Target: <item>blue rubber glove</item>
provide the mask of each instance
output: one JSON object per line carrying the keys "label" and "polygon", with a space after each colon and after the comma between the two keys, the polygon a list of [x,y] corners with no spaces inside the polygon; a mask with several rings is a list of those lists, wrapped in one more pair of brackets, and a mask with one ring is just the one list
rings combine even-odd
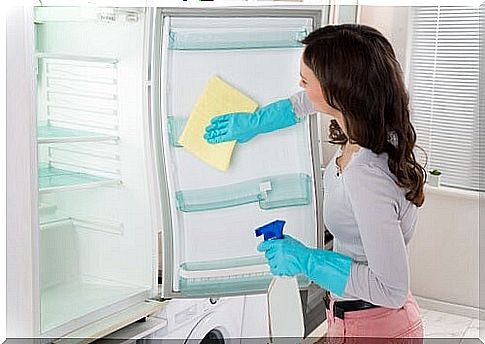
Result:
{"label": "blue rubber glove", "polygon": [[319,285],[323,288],[332,292],[337,295],[342,296],[350,273],[352,261],[350,257],[331,251],[326,250],[309,248],[290,236],[285,234],[282,239],[274,239],[261,242],[257,248],[259,252],[264,252],[273,275],[282,276],[294,276],[298,274],[302,274]]}
{"label": "blue rubber glove", "polygon": [[208,143],[217,143],[235,140],[239,143],[244,143],[248,141],[258,134],[265,133],[291,126],[298,122],[291,103],[289,99],[285,99],[270,104],[257,110],[253,113],[243,112],[230,113],[215,117],[211,120],[211,124],[207,127],[204,137]]}

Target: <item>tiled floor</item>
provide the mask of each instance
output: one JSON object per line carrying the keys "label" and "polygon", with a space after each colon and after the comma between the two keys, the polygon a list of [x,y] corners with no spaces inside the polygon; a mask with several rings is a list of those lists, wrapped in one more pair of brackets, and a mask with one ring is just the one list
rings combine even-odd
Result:
{"label": "tiled floor", "polygon": [[[454,338],[458,339],[465,338],[479,338],[479,327],[480,323],[478,319],[471,318],[445,313],[423,309],[421,309],[423,319],[425,335],[426,338]],[[456,342],[459,343],[461,339]],[[483,320],[482,325],[483,327]]]}
{"label": "tiled floor", "polygon": [[[446,342],[449,343],[463,344],[463,338],[479,338],[479,327],[480,323],[478,319],[471,318],[445,313],[423,309],[421,308],[424,326],[425,338],[449,338],[452,340]],[[309,336],[318,338],[324,335],[326,331],[326,321],[322,325],[315,329],[315,331]],[[482,335],[484,335],[485,329],[482,329]],[[482,326],[484,326],[485,321],[482,321]],[[481,341],[485,341],[483,337]],[[457,339],[455,341],[451,339]]]}

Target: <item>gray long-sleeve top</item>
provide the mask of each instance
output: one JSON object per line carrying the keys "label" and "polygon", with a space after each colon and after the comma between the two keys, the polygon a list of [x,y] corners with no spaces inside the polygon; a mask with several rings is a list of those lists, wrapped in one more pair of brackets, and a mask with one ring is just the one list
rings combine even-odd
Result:
{"label": "gray long-sleeve top", "polygon": [[[405,198],[406,191],[395,183],[396,177],[388,170],[388,153],[376,154],[366,148],[362,148],[354,154],[343,170],[339,171],[336,160],[342,153],[339,148],[325,169],[324,182],[324,222],[327,228],[334,236],[334,250],[352,258],[351,272],[342,297],[332,295],[337,299],[351,300],[359,299],[390,308],[399,308],[405,303],[409,289],[409,272],[407,246],[414,233],[417,219],[417,207]],[[315,111],[303,92],[290,96],[296,115],[300,119]]]}

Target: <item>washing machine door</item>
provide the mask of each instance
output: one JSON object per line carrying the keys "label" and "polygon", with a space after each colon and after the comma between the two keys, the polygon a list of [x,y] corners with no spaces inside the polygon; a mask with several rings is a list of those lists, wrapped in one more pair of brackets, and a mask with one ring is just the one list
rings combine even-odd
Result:
{"label": "washing machine door", "polygon": [[193,343],[209,343],[213,344],[218,343],[224,344],[229,338],[240,338],[240,323],[237,323],[235,318],[233,322],[226,314],[226,318],[219,312],[214,312],[206,315],[196,324],[187,338],[186,343],[190,344]]}

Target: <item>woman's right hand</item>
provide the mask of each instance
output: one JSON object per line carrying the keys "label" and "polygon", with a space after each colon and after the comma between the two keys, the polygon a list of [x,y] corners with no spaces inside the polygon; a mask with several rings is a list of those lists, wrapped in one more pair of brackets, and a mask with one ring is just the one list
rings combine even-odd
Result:
{"label": "woman's right hand", "polygon": [[271,103],[257,110],[253,113],[241,112],[230,113],[215,117],[211,120],[211,124],[207,127],[204,137],[208,143],[218,143],[235,140],[239,143],[244,143],[248,141],[258,134],[270,132],[279,129],[288,127],[298,123],[295,115],[292,104],[289,99],[284,99],[279,101]]}
{"label": "woman's right hand", "polygon": [[253,123],[254,121],[253,113],[243,112],[238,112],[234,113],[230,113],[215,117],[211,120],[211,124],[206,129],[204,137],[208,143],[213,144],[235,140],[239,143],[243,143],[248,141],[256,135],[257,135],[257,123]]}

